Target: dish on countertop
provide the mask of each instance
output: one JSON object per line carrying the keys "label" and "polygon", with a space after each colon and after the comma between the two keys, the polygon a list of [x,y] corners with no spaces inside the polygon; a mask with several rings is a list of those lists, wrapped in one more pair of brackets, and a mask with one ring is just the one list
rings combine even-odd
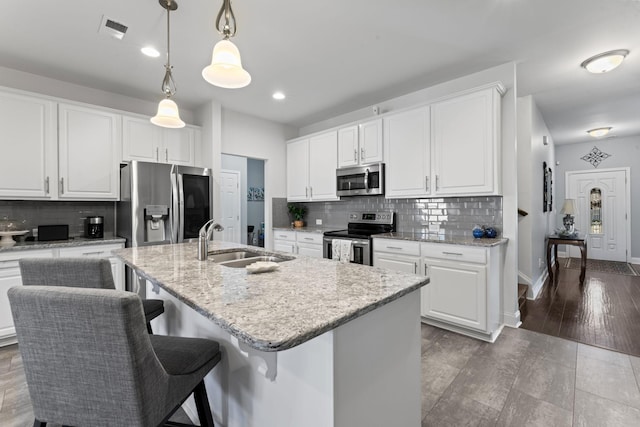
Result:
{"label": "dish on countertop", "polygon": [[266,272],[273,271],[279,268],[279,264],[275,262],[266,261],[259,261],[248,265],[245,267],[248,273],[254,274],[257,273],[262,273]]}

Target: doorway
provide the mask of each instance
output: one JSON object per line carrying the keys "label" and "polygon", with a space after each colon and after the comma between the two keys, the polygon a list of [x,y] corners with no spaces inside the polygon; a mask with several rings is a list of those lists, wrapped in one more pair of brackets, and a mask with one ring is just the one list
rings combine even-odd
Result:
{"label": "doorway", "polygon": [[[629,219],[630,193],[628,184],[629,168],[605,169],[597,171],[566,171],[566,199],[576,199],[578,211],[575,221],[578,230],[587,237],[588,259],[628,262],[630,245],[630,230]],[[569,247],[569,257],[579,257],[579,249],[575,247]]]}
{"label": "doorway", "polygon": [[224,228],[222,235],[222,240],[237,243],[241,243],[241,222],[240,217],[241,207],[240,188],[241,176],[239,171],[227,170],[221,170],[221,183],[220,187],[221,195],[220,199],[222,204],[221,208],[222,216],[221,224]]}

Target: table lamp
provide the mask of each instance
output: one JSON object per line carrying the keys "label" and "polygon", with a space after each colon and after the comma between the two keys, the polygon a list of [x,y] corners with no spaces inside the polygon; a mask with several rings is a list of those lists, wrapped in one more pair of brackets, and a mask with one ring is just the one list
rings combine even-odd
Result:
{"label": "table lamp", "polygon": [[561,214],[565,214],[563,221],[563,226],[564,224],[566,234],[573,234],[575,230],[574,225],[574,215],[578,213],[576,201],[575,199],[565,199],[563,206],[561,210]]}

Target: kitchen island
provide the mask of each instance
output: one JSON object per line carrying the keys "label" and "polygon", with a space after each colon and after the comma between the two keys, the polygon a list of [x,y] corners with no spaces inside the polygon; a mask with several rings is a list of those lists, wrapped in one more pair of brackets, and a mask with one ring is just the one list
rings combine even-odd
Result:
{"label": "kitchen island", "polygon": [[[155,333],[218,339],[223,349],[223,362],[210,373],[205,380],[216,424],[222,426],[340,426],[385,425],[419,426],[421,414],[420,379],[420,288],[429,282],[428,278],[370,267],[288,254],[288,260],[281,263],[276,271],[251,275],[243,268],[232,268],[209,261],[197,261],[195,243],[122,249],[114,252],[147,281],[148,297],[165,299],[165,314],[153,321]],[[210,253],[228,252],[238,248],[260,252],[258,248],[221,242],[211,242]],[[193,416],[194,408],[189,403],[185,409]]]}

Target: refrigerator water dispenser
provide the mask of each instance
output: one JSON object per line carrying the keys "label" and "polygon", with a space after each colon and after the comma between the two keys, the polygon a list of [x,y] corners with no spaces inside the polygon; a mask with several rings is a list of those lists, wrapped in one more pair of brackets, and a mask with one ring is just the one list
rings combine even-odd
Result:
{"label": "refrigerator water dispenser", "polygon": [[147,205],[145,208],[145,242],[159,242],[165,240],[165,223],[168,219],[168,206],[164,205]]}

